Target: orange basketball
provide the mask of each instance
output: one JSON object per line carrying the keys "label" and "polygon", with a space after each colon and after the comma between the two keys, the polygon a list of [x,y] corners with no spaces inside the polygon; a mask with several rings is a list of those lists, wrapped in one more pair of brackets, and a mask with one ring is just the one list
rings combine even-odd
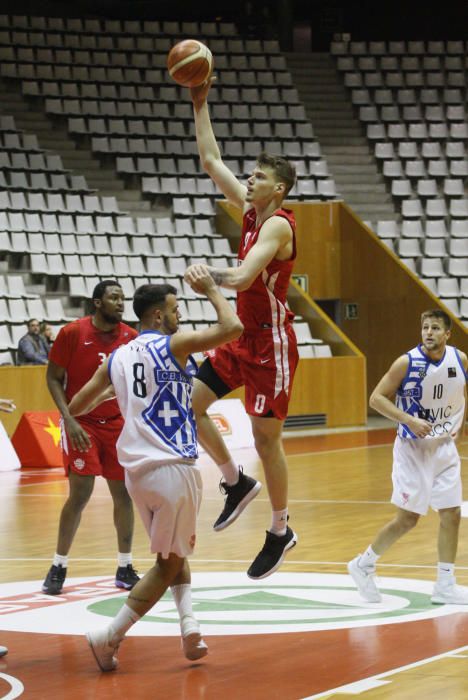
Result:
{"label": "orange basketball", "polygon": [[180,42],[173,46],[168,55],[167,60],[167,66],[170,76],[179,84],[186,87],[197,87],[206,81],[211,73],[213,65],[213,58],[211,52],[208,47],[198,40],[188,39]]}

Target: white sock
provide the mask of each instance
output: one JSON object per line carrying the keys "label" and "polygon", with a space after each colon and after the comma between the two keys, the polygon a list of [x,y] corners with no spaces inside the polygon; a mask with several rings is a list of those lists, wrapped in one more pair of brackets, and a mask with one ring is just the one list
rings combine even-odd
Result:
{"label": "white sock", "polygon": [[141,617],[135,612],[125,603],[110,624],[108,629],[109,635],[109,643],[113,646],[117,645],[124,637],[126,633]]}
{"label": "white sock", "polygon": [[118,567],[125,567],[129,564],[132,564],[132,553],[122,553],[118,552]]}
{"label": "white sock", "polygon": [[380,556],[375,553],[370,545],[367,549],[360,557],[358,564],[361,568],[366,568],[375,567],[376,563]]}
{"label": "white sock", "polygon": [[451,582],[454,576],[454,571],[455,567],[454,563],[438,562],[437,573],[437,581],[441,583]]}
{"label": "white sock", "polygon": [[58,566],[60,565],[65,568],[68,566],[68,555],[60,555],[56,553],[55,552],[53,559],[53,565]]}
{"label": "white sock", "polygon": [[185,584],[175,585],[171,586],[171,590],[179,615],[181,621],[185,616],[189,616],[193,617],[192,599],[191,590],[191,584],[187,583]]}
{"label": "white sock", "polygon": [[225,482],[230,486],[237,484],[239,477],[239,466],[230,458],[227,462],[218,466],[223,476]]}
{"label": "white sock", "polygon": [[286,534],[287,529],[288,511],[287,507],[286,509],[272,512],[272,523],[269,531],[276,535],[282,536]]}

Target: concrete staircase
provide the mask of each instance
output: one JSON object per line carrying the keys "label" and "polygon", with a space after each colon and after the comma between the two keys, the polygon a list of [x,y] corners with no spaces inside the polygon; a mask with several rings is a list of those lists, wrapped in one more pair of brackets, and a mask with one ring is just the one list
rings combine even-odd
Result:
{"label": "concrete staircase", "polygon": [[338,192],[346,203],[356,212],[361,219],[374,222],[378,220],[398,220],[398,215],[393,206],[391,195],[387,192],[383,178],[379,171],[359,121],[355,114],[329,54],[307,53],[288,53],[286,58],[289,69],[314,130],[315,135],[320,144],[323,155],[327,162]]}
{"label": "concrete staircase", "polygon": [[69,135],[65,123],[51,118],[44,112],[40,102],[32,102],[23,97],[14,84],[0,81],[0,100],[2,112],[14,116],[17,128],[37,135],[39,146],[46,150],[60,155],[65,168],[77,174],[84,175],[88,186],[100,196],[115,196],[122,213],[126,213],[136,218],[140,216],[156,218],[164,214],[152,210],[150,202],[143,199],[140,189],[131,187],[120,178],[112,164],[102,164],[84,142],[75,142]]}

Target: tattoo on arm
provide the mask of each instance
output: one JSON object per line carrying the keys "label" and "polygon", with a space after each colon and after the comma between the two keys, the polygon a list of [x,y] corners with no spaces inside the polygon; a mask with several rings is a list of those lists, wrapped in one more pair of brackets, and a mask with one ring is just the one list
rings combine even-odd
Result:
{"label": "tattoo on arm", "polygon": [[220,285],[225,281],[225,275],[222,270],[210,269],[210,273],[215,283],[215,284]]}

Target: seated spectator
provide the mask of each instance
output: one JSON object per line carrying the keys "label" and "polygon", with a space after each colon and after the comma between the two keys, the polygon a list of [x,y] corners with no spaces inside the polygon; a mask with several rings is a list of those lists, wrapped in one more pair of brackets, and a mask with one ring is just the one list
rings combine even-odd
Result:
{"label": "seated spectator", "polygon": [[19,341],[18,346],[17,365],[44,365],[48,364],[49,347],[45,339],[40,334],[40,322],[36,319],[32,319],[27,322],[28,332]]}
{"label": "seated spectator", "polygon": [[55,340],[55,335],[53,329],[51,325],[44,321],[40,325],[40,333],[41,337],[45,340],[49,351]]}

